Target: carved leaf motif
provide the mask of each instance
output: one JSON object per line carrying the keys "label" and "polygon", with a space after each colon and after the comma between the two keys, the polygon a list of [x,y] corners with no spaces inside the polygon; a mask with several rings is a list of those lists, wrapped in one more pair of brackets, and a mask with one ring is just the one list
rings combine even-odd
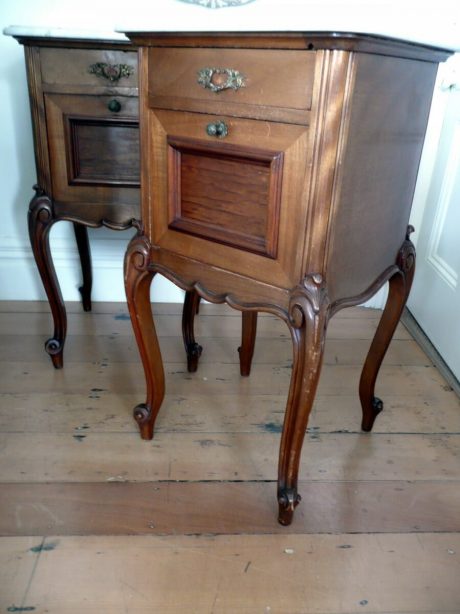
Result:
{"label": "carved leaf motif", "polygon": [[319,273],[314,273],[306,276],[300,285],[294,288],[291,294],[289,309],[289,315],[291,324],[296,328],[300,328],[303,324],[305,317],[312,319],[316,317],[323,309],[327,309],[329,305],[329,299],[327,293],[327,287],[325,281]]}

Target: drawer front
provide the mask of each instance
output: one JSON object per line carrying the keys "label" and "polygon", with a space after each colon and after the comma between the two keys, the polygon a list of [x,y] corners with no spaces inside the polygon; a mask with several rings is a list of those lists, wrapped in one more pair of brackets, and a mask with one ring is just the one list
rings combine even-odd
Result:
{"label": "drawer front", "polygon": [[[285,287],[292,287],[299,272],[301,251],[296,255],[291,248],[294,232],[300,245],[305,232],[307,181],[292,181],[293,176],[305,176],[308,152],[308,127],[194,113],[157,110],[148,112],[150,139],[148,152],[150,176],[146,189],[143,215],[152,231],[151,237],[153,244],[178,254]],[[214,127],[224,125],[227,132],[223,135],[213,134]]]}
{"label": "drawer front", "polygon": [[60,202],[114,203],[137,204],[139,199],[138,190],[140,181],[139,160],[138,98],[118,96],[92,96],[45,94],[45,102],[53,193],[53,198]]}
{"label": "drawer front", "polygon": [[154,107],[216,113],[261,119],[267,119],[304,124],[308,123],[308,112],[311,107],[316,53],[311,51],[235,49],[174,49],[152,48],[149,52],[149,64],[151,68],[149,76],[149,103]]}
{"label": "drawer front", "polygon": [[44,87],[60,85],[94,87],[125,87],[136,88],[138,83],[137,52],[108,49],[65,49],[41,48],[40,53],[42,79]]}

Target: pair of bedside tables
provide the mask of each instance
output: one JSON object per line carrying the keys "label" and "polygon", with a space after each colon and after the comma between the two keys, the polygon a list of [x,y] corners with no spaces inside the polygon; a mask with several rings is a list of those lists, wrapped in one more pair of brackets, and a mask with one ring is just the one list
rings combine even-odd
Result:
{"label": "pair of bedside tables", "polygon": [[[280,448],[278,487],[279,522],[289,524],[300,498],[297,487],[301,449],[320,374],[326,330],[330,318],[342,308],[364,302],[389,280],[389,297],[362,371],[359,392],[363,414],[362,429],[369,432],[383,404],[373,393],[378,372],[408,296],[414,272],[415,254],[407,226],[438,63],[450,55],[446,50],[374,36],[330,33],[176,33],[132,32],[127,34],[139,52],[139,65],[127,44],[89,44],[77,41],[67,50],[61,41],[54,44],[24,40],[28,60],[40,188],[29,211],[32,243],[58,328],[47,350],[62,357],[63,308],[50,263],[47,242],[48,227],[57,219],[124,229],[136,221],[138,232],[129,245],[125,259],[125,283],[129,309],[147,383],[147,401],[134,409],[143,439],[151,439],[164,394],[164,372],[150,305],[150,283],[158,272],[185,290],[184,330],[190,368],[196,368],[199,350],[193,337],[193,317],[200,297],[240,309],[243,314],[242,372],[248,374],[259,310],[281,316],[290,330],[293,343],[293,367]],[[141,206],[139,215],[137,139],[141,135]],[[81,253],[87,253],[85,233],[76,225]],[[139,133],[137,129],[136,65],[139,69]]]}

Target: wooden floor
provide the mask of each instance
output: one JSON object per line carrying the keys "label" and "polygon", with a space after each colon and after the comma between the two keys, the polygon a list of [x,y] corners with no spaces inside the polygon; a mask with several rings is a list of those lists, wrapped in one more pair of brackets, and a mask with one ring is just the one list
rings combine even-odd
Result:
{"label": "wooden floor", "polygon": [[301,502],[291,526],[282,528],[276,521],[276,483],[277,451],[290,374],[291,341],[284,323],[271,316],[260,317],[252,377],[240,378],[237,364],[240,327],[239,314],[222,306],[202,305],[196,334],[204,349],[197,374],[187,374],[180,332],[180,305],[156,305],[154,310],[166,368],[167,390],[153,442],[141,441],[130,412],[144,398],[143,374],[126,309],[122,304],[95,304],[93,314],[82,313],[79,304],[69,304],[69,331],[63,371],[54,371],[42,345],[52,327],[46,303],[0,303],[0,611],[63,614],[140,614],[155,613],[240,614],[460,613],[460,402],[408,333],[400,326],[382,368],[376,391],[386,404],[372,434],[361,434],[357,385],[361,366],[380,313],[359,308],[341,312],[330,324],[321,382],[306,438],[301,467]]}

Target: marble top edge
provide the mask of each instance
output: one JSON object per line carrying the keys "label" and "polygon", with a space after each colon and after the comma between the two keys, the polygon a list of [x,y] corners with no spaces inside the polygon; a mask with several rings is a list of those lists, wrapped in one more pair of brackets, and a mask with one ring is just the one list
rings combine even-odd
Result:
{"label": "marble top edge", "polygon": [[302,28],[298,26],[278,28],[256,27],[252,24],[240,24],[234,27],[227,23],[225,28],[203,28],[203,24],[189,23],[186,28],[179,28],[177,24],[163,24],[157,28],[150,28],[137,23],[131,24],[115,25],[114,30],[106,30],[77,28],[12,25],[3,29],[4,35],[20,38],[64,39],[99,40],[129,42],[129,38],[126,34],[133,35],[146,33],[159,35],[178,34],[193,34],[212,35],[219,31],[231,34],[250,34],[277,33],[314,35],[323,34],[342,36],[356,36],[382,38],[388,38],[401,43],[412,43],[420,45],[435,47],[448,51],[460,51],[460,43],[455,39],[444,40],[434,36],[424,36],[419,33],[414,33],[410,36],[404,35],[399,31],[389,31],[385,29],[368,29],[356,30],[345,28],[336,28],[328,30],[318,27]]}
{"label": "marble top edge", "polygon": [[389,33],[368,31],[364,32],[351,30],[346,31],[340,30],[305,30],[297,28],[293,29],[284,28],[283,30],[268,29],[257,29],[251,28],[251,30],[226,28],[218,31],[188,28],[186,30],[168,29],[156,30],[124,28],[120,29],[116,27],[116,31],[125,33],[130,40],[147,36],[162,38],[170,36],[188,38],[192,36],[215,37],[227,34],[231,36],[261,36],[266,35],[304,37],[315,39],[335,39],[339,41],[368,41],[375,44],[389,43],[404,46],[413,46],[429,50],[443,52],[451,54],[460,49],[454,45],[445,44],[436,40],[427,40],[420,37],[402,37]]}
{"label": "marble top edge", "polygon": [[24,26],[12,25],[3,29],[3,34],[8,36],[17,37],[52,38],[60,39],[67,38],[87,40],[107,40],[128,41],[129,39],[122,32],[111,30],[96,30],[76,28],[69,28],[51,27],[51,28],[36,26]]}

